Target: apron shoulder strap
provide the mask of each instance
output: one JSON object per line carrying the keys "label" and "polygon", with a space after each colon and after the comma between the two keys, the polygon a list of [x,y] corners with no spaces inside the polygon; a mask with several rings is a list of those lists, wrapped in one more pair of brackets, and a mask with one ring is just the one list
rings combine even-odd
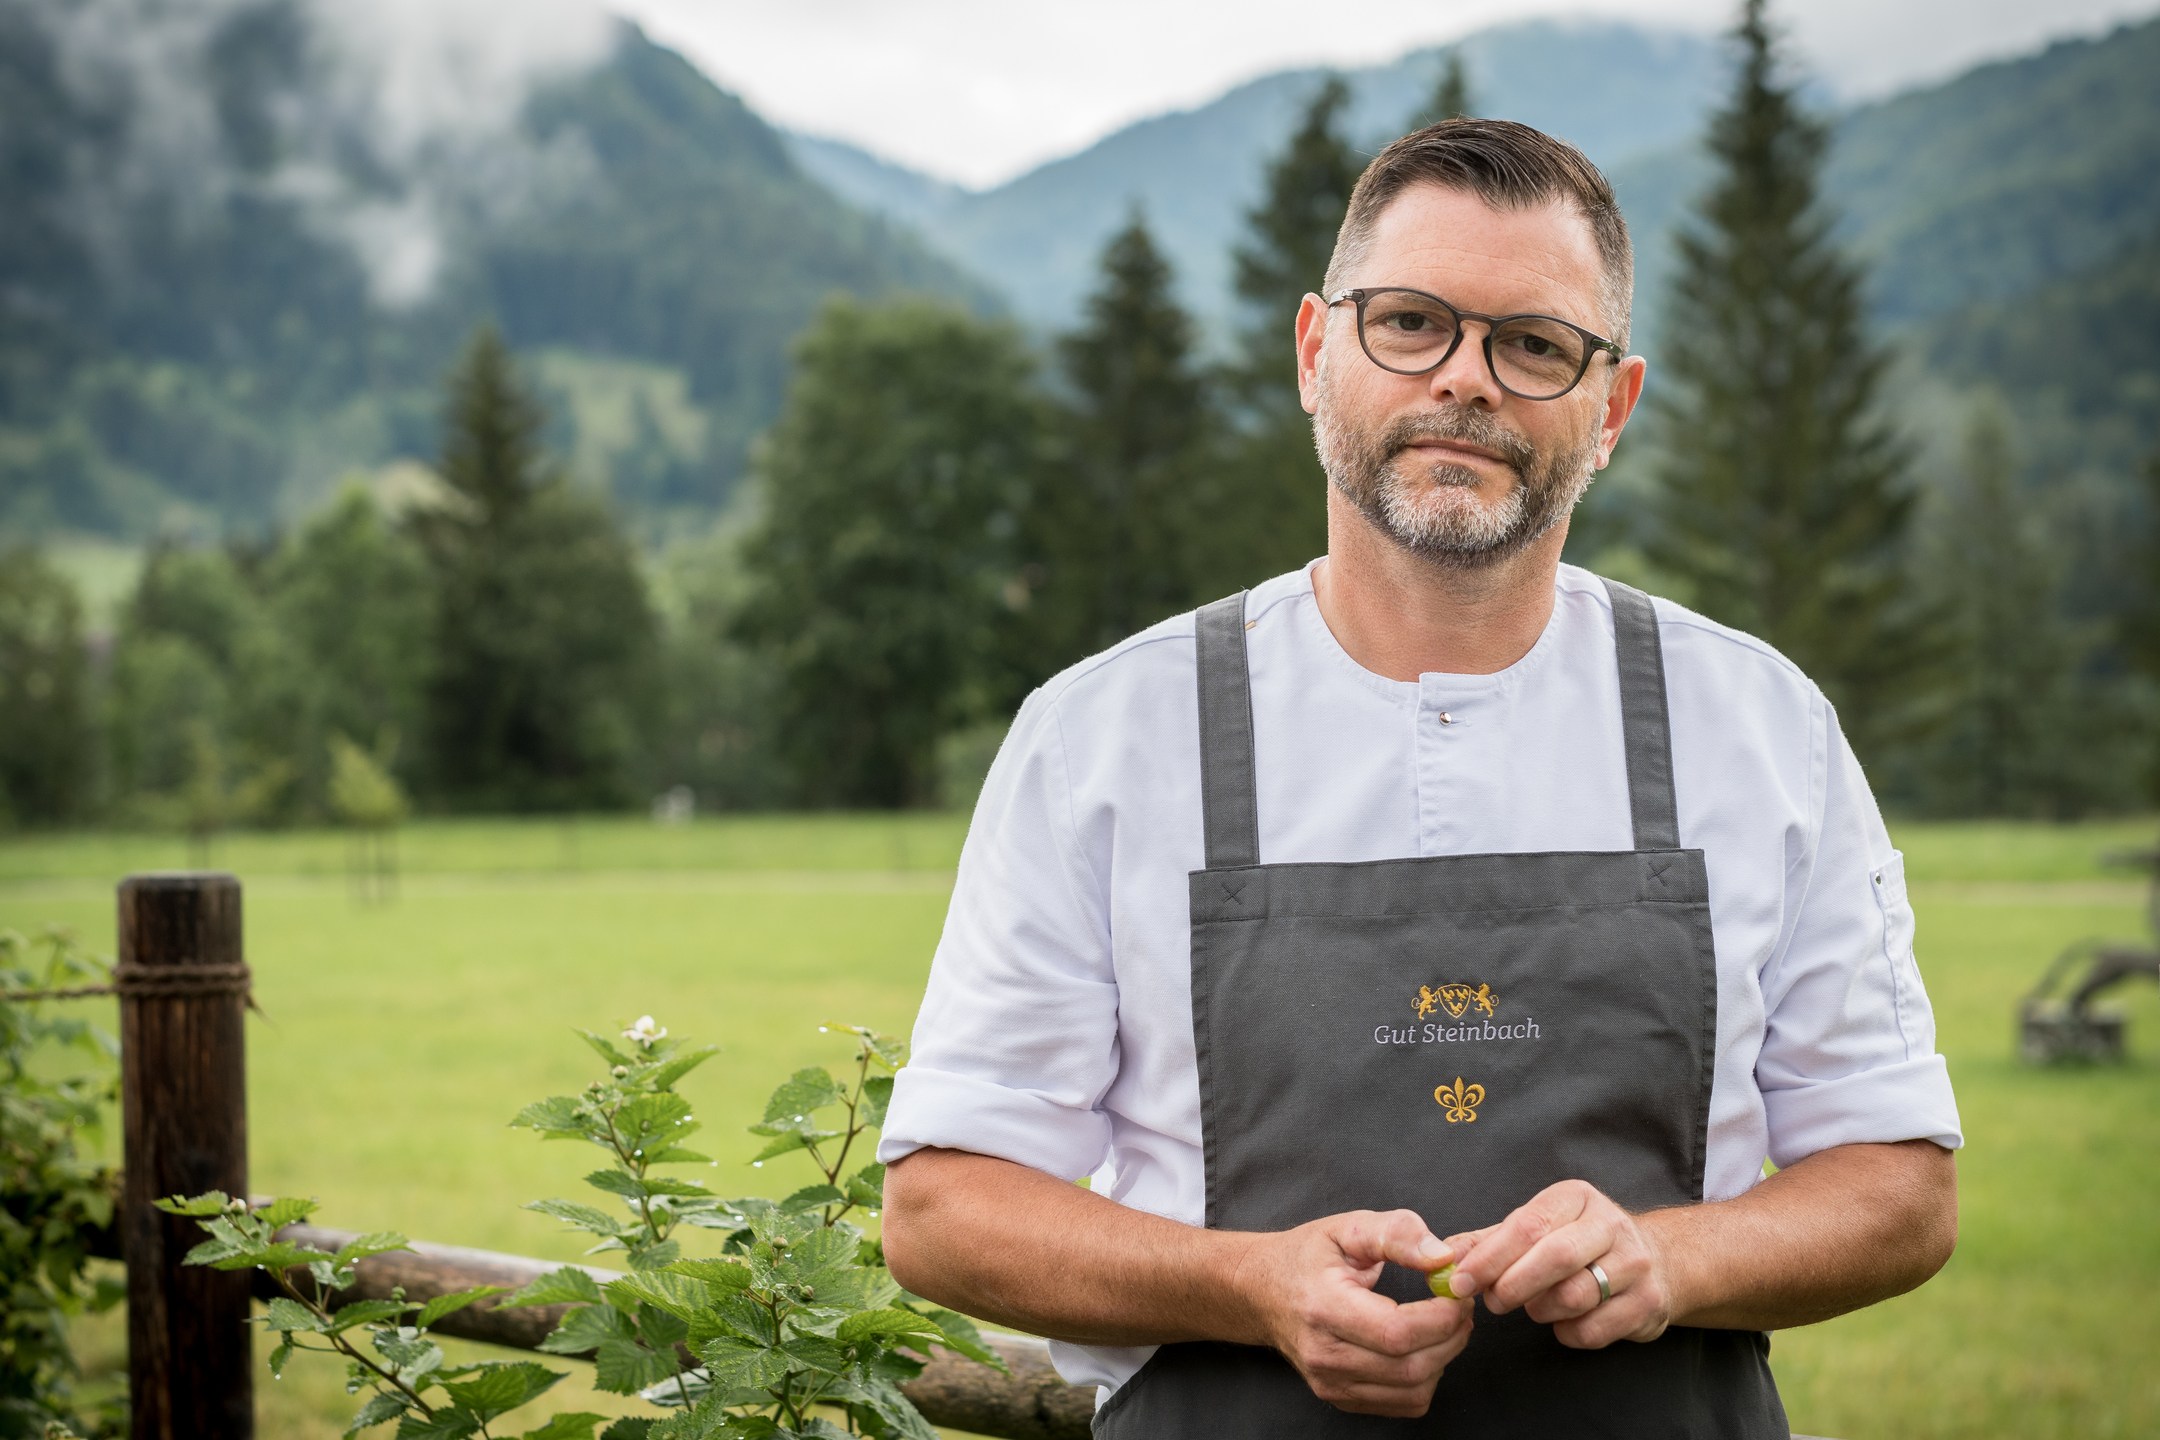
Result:
{"label": "apron shoulder strap", "polygon": [[1667,696],[1659,626],[1650,596],[1620,582],[1604,579],[1613,609],[1625,752],[1635,847],[1639,850],[1679,849]]}
{"label": "apron shoulder strap", "polygon": [[1196,646],[1202,800],[1207,869],[1250,867],[1259,863],[1254,735],[1245,624],[1246,591],[1204,606],[1196,614]]}

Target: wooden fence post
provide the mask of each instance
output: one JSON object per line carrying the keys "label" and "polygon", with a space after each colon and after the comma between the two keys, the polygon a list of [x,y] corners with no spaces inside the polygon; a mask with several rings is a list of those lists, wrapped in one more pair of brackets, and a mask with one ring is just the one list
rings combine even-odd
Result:
{"label": "wooden fence post", "polygon": [[127,1273],[131,1435],[136,1440],[250,1440],[254,1433],[249,1273],[183,1267],[182,1258],[202,1237],[195,1221],[155,1210],[154,1199],[215,1189],[237,1196],[247,1195],[244,1029],[248,976],[242,960],[241,885],[231,874],[179,872],[131,876],[119,886],[117,986],[120,998],[124,1180],[120,1226]]}

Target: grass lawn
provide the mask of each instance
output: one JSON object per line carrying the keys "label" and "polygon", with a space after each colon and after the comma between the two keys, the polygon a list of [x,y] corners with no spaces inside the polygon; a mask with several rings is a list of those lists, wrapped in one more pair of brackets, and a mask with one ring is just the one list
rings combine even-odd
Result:
{"label": "grass lawn", "polygon": [[[669,830],[640,821],[426,824],[405,836],[406,878],[395,906],[361,909],[346,897],[337,835],[232,836],[215,857],[246,881],[247,947],[265,1017],[249,1031],[253,1188],[318,1196],[324,1223],[567,1259],[579,1246],[520,1201],[576,1193],[585,1157],[504,1125],[522,1103],[588,1079],[590,1054],[570,1033],[652,1013],[678,1035],[721,1042],[725,1051],[684,1085],[709,1129],[699,1142],[722,1160],[703,1177],[730,1193],[783,1193],[802,1177],[748,1168],[750,1124],[774,1081],[791,1068],[844,1055],[816,1024],[834,1018],[904,1032],[910,1024],[941,919],[963,822],[949,816],[724,819]],[[2150,822],[2080,827],[1900,826],[1921,921],[1921,954],[1967,1126],[1961,1248],[1945,1274],[1912,1296],[1775,1339],[1773,1358],[1796,1427],[1837,1437],[2127,1437],[2160,1433],[2160,1370],[2149,1357],[2160,1328],[2160,1000],[2149,989],[2128,998],[2136,1063],[2118,1070],[2030,1071],[2013,1060],[2013,1005],[2058,947],[2086,933],[2136,934],[2143,921],[2140,885],[2094,863],[2099,851],[2150,842]],[[0,927],[63,921],[109,952],[112,880],[124,872],[183,863],[177,840],[74,834],[0,842]],[[332,1367],[295,1365],[284,1382],[259,1381],[260,1434],[303,1440],[337,1435],[347,1410]],[[563,1407],[622,1413],[620,1401],[585,1393],[582,1373],[549,1397]],[[92,1362],[117,1361],[118,1326],[86,1325],[82,1341]]]}

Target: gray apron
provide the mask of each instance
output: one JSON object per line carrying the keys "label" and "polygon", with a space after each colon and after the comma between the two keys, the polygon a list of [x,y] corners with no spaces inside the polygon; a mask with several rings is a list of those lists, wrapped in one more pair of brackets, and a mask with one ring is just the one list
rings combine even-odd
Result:
{"label": "gray apron", "polygon": [[[1661,647],[1653,607],[1642,593],[1611,582],[1635,850],[1427,857],[1359,863],[1261,864],[1258,848],[1253,732],[1242,593],[1202,609],[1196,618],[1206,868],[1190,875],[1193,1022],[1200,1089],[1208,1227],[1275,1232],[1344,1210],[1411,1208],[1441,1237],[1494,1224],[1552,1182],[1585,1179],[1631,1212],[1701,1201],[1716,1025],[1716,974],[1703,852],[1679,847]],[[1525,1315],[1480,1313],[1466,1350],[1445,1370],[1427,1417],[1414,1421],[1351,1415],[1322,1402],[1274,1350],[1215,1343],[1167,1344],[1096,1415],[1095,1434],[1115,1440],[1197,1437],[1698,1437],[1709,1440],[1784,1440],[1789,1432],[1760,1333],[1675,1327],[1655,1342],[1570,1351]],[[1401,1302],[1426,1297],[1423,1276],[1389,1265],[1377,1288]]]}

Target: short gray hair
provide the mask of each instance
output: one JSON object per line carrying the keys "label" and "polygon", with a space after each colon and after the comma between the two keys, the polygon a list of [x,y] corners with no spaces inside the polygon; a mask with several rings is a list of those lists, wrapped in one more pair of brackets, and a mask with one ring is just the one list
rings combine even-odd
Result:
{"label": "short gray hair", "polygon": [[1589,225],[1601,259],[1602,298],[1614,341],[1626,349],[1631,322],[1633,258],[1628,230],[1608,180],[1577,147],[1527,125],[1505,120],[1461,118],[1440,121],[1396,140],[1374,157],[1355,184],[1323,284],[1327,294],[1335,293],[1368,252],[1379,216],[1402,191],[1422,183],[1473,193],[1494,209],[1521,209],[1557,200],[1571,204]]}

